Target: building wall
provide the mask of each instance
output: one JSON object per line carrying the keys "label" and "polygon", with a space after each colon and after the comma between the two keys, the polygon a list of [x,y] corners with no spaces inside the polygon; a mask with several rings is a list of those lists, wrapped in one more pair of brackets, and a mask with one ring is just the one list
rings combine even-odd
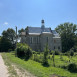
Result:
{"label": "building wall", "polygon": [[47,43],[50,50],[52,49],[52,42],[53,38],[52,40],[52,34],[41,33],[43,34],[40,35],[40,39],[41,49],[42,52],[45,48],[46,46]]}
{"label": "building wall", "polygon": [[40,51],[40,36],[36,35],[28,35],[26,38],[26,42],[32,49],[36,51]]}
{"label": "building wall", "polygon": [[61,43],[61,38],[58,38],[54,37],[52,33],[50,34],[43,33],[40,35],[28,35],[25,37],[26,36],[21,36],[21,43],[27,43],[33,50],[38,51],[43,51],[46,45],[47,43],[49,48],[51,50],[56,50],[56,49],[60,51],[62,50]]}
{"label": "building wall", "polygon": [[53,37],[53,50],[57,50],[61,51],[62,50],[61,43],[61,38],[59,38]]}

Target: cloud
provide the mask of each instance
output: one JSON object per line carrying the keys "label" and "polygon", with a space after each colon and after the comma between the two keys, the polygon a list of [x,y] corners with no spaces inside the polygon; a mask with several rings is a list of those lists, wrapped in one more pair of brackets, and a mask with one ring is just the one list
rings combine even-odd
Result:
{"label": "cloud", "polygon": [[8,22],[4,22],[4,25],[8,25]]}

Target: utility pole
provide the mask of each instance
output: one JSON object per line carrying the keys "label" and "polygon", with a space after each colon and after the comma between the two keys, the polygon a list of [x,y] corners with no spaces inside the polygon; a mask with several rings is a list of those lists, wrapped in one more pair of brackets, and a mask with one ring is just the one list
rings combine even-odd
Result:
{"label": "utility pole", "polygon": [[16,27],[16,48],[17,46],[17,25]]}

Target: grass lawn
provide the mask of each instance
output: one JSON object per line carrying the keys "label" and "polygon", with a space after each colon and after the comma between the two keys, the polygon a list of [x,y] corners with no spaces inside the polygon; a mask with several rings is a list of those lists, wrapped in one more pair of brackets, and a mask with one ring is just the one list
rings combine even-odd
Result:
{"label": "grass lawn", "polygon": [[[63,60],[60,60],[60,56],[55,56],[55,63],[56,67],[51,66],[53,65],[53,64],[52,60],[49,60],[50,66],[49,67],[45,67],[41,65],[41,63],[36,62],[32,60],[25,61],[19,58],[15,57],[15,54],[13,53],[2,53],[3,58],[6,59],[6,57],[9,62],[10,60],[10,62],[15,64],[22,68],[26,69],[27,70],[33,74],[34,75],[38,77],[51,77],[51,75],[55,74],[60,76],[69,77],[77,77],[77,73],[72,73],[65,69],[60,68],[57,66],[61,65],[59,66],[68,65],[69,64],[68,60],[70,59],[66,56],[63,56]],[[71,62],[75,62],[76,64],[77,60],[77,56],[76,56],[72,58],[71,61]]]}

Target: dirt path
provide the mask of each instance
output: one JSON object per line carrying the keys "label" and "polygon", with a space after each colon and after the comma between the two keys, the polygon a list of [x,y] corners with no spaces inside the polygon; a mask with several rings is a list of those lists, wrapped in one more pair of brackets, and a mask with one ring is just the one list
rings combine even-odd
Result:
{"label": "dirt path", "polygon": [[8,71],[5,65],[4,66],[4,62],[0,53],[0,77],[8,77]]}
{"label": "dirt path", "polygon": [[16,65],[12,65],[16,71],[18,76],[19,77],[37,77],[33,75],[29,72],[28,71],[18,67]]}

